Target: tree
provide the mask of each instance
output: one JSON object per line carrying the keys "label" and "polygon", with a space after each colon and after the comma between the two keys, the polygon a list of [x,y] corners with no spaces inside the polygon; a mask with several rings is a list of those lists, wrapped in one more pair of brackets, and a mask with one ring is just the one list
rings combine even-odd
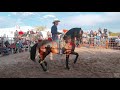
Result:
{"label": "tree", "polygon": [[110,30],[109,33],[110,37],[112,33]]}
{"label": "tree", "polygon": [[37,26],[36,25],[35,30],[39,32],[40,31],[44,31],[46,28],[46,26]]}

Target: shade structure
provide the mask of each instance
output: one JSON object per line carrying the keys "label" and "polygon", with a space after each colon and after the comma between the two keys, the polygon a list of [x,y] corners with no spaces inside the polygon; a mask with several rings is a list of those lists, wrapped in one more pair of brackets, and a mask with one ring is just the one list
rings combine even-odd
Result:
{"label": "shade structure", "polygon": [[23,31],[19,31],[19,35],[23,35],[25,33]]}
{"label": "shade structure", "polygon": [[69,30],[64,29],[63,32],[65,33]]}

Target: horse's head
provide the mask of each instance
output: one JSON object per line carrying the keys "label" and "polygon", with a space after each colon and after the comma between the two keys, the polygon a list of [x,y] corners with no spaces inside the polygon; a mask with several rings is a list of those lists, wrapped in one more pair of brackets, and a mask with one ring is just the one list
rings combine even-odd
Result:
{"label": "horse's head", "polygon": [[71,36],[66,36],[65,41],[65,43],[70,43],[72,41]]}

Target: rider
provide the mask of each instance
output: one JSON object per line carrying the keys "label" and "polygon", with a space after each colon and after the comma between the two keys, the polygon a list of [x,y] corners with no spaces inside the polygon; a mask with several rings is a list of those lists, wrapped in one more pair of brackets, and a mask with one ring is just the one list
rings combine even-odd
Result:
{"label": "rider", "polygon": [[53,22],[54,25],[51,27],[52,39],[53,41],[57,41],[58,46],[59,50],[59,54],[60,52],[60,42],[58,40],[58,35],[59,33],[57,28],[58,24],[60,21],[61,20],[55,19]]}
{"label": "rider", "polygon": [[58,28],[57,30],[58,22],[59,22],[61,21],[57,19],[53,21],[53,25],[54,24],[51,28],[52,38],[53,40],[57,40],[58,38],[58,34],[57,36],[58,32]]}

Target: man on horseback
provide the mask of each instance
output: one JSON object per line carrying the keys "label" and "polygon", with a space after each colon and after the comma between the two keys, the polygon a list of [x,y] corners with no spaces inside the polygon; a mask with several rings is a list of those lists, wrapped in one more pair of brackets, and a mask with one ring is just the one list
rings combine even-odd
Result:
{"label": "man on horseback", "polygon": [[59,55],[60,53],[60,40],[58,40],[58,35],[63,33],[58,32],[58,31],[57,27],[59,22],[61,21],[57,19],[56,18],[53,22],[54,25],[51,27],[52,39],[53,41],[57,42],[58,47],[59,51]]}
{"label": "man on horseback", "polygon": [[60,21],[56,19],[56,20],[53,21],[53,25],[54,24],[51,28],[52,38],[53,40],[57,40],[58,38],[58,32],[57,25],[58,27],[58,22],[60,22]]}

